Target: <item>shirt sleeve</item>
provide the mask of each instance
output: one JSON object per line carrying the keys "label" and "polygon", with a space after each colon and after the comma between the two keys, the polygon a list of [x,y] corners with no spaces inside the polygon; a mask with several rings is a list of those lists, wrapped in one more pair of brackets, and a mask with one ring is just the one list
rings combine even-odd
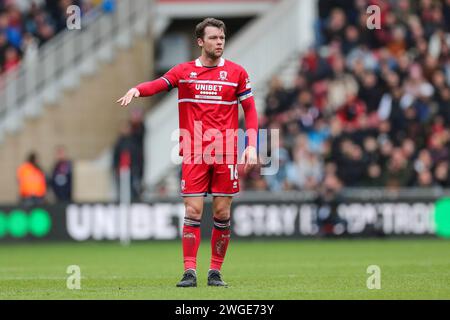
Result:
{"label": "shirt sleeve", "polygon": [[139,90],[140,94],[141,97],[145,97],[154,95],[155,94],[166,90],[168,91],[170,87],[167,82],[161,78],[151,81],[142,83],[136,86],[135,88]]}
{"label": "shirt sleeve", "polygon": [[174,88],[178,87],[178,83],[181,77],[182,73],[182,67],[180,64],[175,66],[166,73],[161,78],[166,81],[169,87],[169,91],[173,88]]}
{"label": "shirt sleeve", "polygon": [[245,119],[246,133],[248,137],[248,145],[257,148],[258,126],[258,118],[254,98],[250,97],[242,101],[241,105],[244,111]]}
{"label": "shirt sleeve", "polygon": [[252,93],[250,80],[248,75],[245,69],[242,68],[239,79],[237,93],[238,100],[241,102],[248,98],[252,97],[253,95]]}

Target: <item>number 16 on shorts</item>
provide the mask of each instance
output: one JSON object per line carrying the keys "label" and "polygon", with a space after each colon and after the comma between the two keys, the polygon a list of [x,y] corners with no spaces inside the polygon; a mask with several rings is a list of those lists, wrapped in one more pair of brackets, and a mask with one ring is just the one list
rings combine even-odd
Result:
{"label": "number 16 on shorts", "polygon": [[232,165],[228,165],[228,167],[230,171],[230,180],[237,180],[238,178],[238,173],[237,164],[230,164]]}

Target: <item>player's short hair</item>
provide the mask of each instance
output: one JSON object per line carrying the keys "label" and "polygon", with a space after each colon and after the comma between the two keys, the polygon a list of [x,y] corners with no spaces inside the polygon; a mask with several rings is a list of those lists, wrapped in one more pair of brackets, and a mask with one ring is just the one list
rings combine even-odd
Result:
{"label": "player's short hair", "polygon": [[215,27],[221,29],[226,33],[226,27],[224,22],[220,20],[213,18],[206,18],[196,26],[195,30],[195,34],[196,38],[200,38],[203,39],[205,32],[205,28],[209,26]]}

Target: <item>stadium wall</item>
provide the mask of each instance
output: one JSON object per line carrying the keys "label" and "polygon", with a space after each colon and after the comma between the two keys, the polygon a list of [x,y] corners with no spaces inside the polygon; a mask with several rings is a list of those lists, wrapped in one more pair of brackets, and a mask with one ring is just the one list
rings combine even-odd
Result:
{"label": "stadium wall", "polygon": [[[153,73],[152,57],[153,53],[153,43],[144,39],[139,39],[130,49],[119,51],[113,63],[102,65],[95,75],[83,78],[79,87],[75,90],[66,92],[59,102],[44,109],[40,117],[26,120],[23,129],[16,133],[7,135],[0,147],[0,203],[11,203],[18,200],[18,191],[16,175],[16,169],[24,161],[27,154],[32,150],[37,152],[42,167],[47,173],[51,169],[54,160],[55,146],[60,145],[65,145],[69,156],[72,160],[91,160],[97,157],[114,143],[120,127],[129,117],[129,112],[114,103],[121,94],[137,83],[147,80]],[[146,101],[139,101],[133,106],[142,108]],[[88,179],[83,188],[89,193],[90,184]]]}
{"label": "stadium wall", "polygon": [[[258,239],[275,238],[279,239],[326,238],[397,237],[436,237],[435,210],[437,198],[417,199],[389,199],[370,201],[359,201],[342,199],[335,203],[323,203],[316,201],[289,201],[263,200],[255,201],[250,199],[240,198],[234,201],[232,208],[232,237],[239,239]],[[118,241],[173,240],[180,238],[184,214],[184,207],[181,201],[173,200],[157,200],[147,203],[138,203],[127,206],[112,203],[96,204],[71,204],[47,206],[36,208],[0,207],[0,242],[45,241]],[[202,236],[209,237],[212,226],[211,201],[206,201],[205,206],[205,215],[202,221]]]}

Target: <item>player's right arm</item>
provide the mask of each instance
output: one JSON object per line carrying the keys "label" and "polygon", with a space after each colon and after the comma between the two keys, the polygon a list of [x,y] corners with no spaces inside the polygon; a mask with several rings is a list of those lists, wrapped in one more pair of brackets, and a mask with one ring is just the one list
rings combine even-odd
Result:
{"label": "player's right arm", "polygon": [[124,96],[117,100],[117,103],[119,103],[123,106],[126,106],[131,102],[133,98],[142,97],[148,97],[163,91],[169,91],[173,88],[178,86],[178,81],[180,77],[181,71],[181,66],[177,65],[170,70],[163,76],[155,80],[147,82],[142,83],[130,89]]}
{"label": "player's right arm", "polygon": [[119,98],[116,102],[121,104],[121,106],[127,106],[135,96],[136,98],[140,96],[140,93],[138,89],[136,88],[131,88],[123,97]]}

